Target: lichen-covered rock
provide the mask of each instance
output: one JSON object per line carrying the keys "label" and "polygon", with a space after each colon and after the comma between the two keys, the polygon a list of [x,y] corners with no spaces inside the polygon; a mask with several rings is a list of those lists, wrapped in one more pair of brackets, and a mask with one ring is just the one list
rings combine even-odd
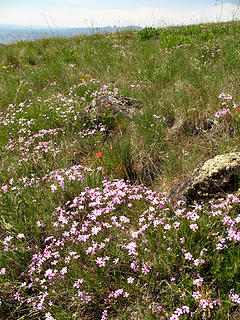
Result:
{"label": "lichen-covered rock", "polygon": [[116,95],[112,96],[110,95],[108,96],[100,96],[92,100],[90,104],[86,106],[85,110],[85,114],[90,117],[93,118],[97,118],[102,114],[109,111],[114,117],[119,114],[123,114],[128,116],[131,117],[139,110],[141,106],[141,102],[135,99],[128,97],[120,95]]}
{"label": "lichen-covered rock", "polygon": [[200,164],[191,174],[181,181],[175,186],[171,189],[169,196],[172,203],[176,203],[177,201],[182,200],[186,201],[187,203],[191,203],[195,200],[205,200],[222,196],[228,193],[231,193],[237,191],[239,187],[240,177],[240,152],[235,152],[217,156]]}

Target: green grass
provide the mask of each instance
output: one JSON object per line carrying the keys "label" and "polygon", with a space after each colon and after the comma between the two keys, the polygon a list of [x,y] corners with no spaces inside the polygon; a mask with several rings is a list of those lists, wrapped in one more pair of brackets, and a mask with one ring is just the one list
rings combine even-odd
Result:
{"label": "green grass", "polygon": [[[201,162],[220,154],[240,150],[239,79],[240,66],[239,21],[222,23],[172,27],[162,29],[146,28],[140,31],[127,31],[104,35],[80,36],[68,39],[44,39],[31,42],[22,41],[1,47],[0,60],[0,271],[0,319],[46,319],[49,311],[54,319],[104,319],[103,312],[107,310],[107,319],[170,319],[179,307],[188,306],[193,314],[183,313],[178,319],[240,319],[238,304],[228,296],[233,288],[239,294],[239,240],[227,239],[230,226],[223,221],[229,215],[237,231],[239,210],[238,200],[234,198],[228,203],[222,200],[218,214],[210,214],[217,210],[208,202],[201,208],[183,208],[182,214],[170,206],[161,192],[169,192],[172,186]],[[115,119],[107,112],[98,120],[87,117],[83,109],[97,94],[113,94],[115,91],[141,101],[142,109],[131,119],[121,115]],[[35,255],[46,254],[49,240],[49,252],[59,251],[57,256],[42,261],[39,271],[33,270]],[[83,278],[82,295],[72,299],[77,293],[75,282]],[[200,299],[193,298],[196,290],[209,304],[204,308],[200,307]],[[75,229],[83,235],[94,233],[85,241],[79,241]],[[216,117],[216,113],[225,107],[230,109],[232,113]],[[128,248],[134,241],[138,255],[128,254]],[[96,244],[104,246],[96,253],[86,253]],[[184,215],[192,210],[200,216],[195,220]],[[56,268],[59,276],[47,276],[45,271]],[[101,268],[96,261],[97,258],[110,257]],[[44,292],[49,293],[43,303],[44,307],[37,307]],[[192,281],[203,277],[203,286],[196,287]],[[231,101],[219,97],[221,92],[232,96]],[[197,231],[191,231],[190,225],[197,223]],[[189,252],[194,257],[189,260],[183,255]],[[90,218],[97,212],[102,212],[95,220]],[[87,304],[83,297],[88,295],[92,298]],[[69,252],[80,256],[74,260]],[[133,234],[138,231],[140,235],[134,238]],[[93,229],[101,226],[101,232]],[[205,260],[198,264],[195,259]],[[135,282],[128,281],[132,277]]]}

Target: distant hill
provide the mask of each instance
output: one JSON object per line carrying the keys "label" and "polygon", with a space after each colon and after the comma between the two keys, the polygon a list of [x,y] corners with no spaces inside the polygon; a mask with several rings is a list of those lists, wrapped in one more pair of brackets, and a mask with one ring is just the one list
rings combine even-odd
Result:
{"label": "distant hill", "polygon": [[76,28],[72,28],[44,26],[32,25],[34,26],[16,25],[4,24],[0,24],[0,44],[8,44],[13,42],[25,40],[29,41],[44,38],[46,37],[53,38],[69,37],[74,36],[81,34],[93,34],[96,30],[100,33],[108,33],[125,30],[133,29],[141,31],[142,27],[136,26],[118,27],[106,26],[98,28],[90,28],[86,27]]}

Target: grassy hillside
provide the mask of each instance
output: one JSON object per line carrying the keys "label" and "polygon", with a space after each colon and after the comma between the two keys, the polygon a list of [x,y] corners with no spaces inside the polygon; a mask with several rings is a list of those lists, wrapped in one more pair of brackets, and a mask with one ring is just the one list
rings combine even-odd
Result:
{"label": "grassy hillside", "polygon": [[[70,39],[45,39],[32,42],[20,42],[0,47],[0,260],[0,319],[54,319],[59,320],[74,319],[240,319],[240,312],[239,203],[239,199],[234,195],[204,204],[195,204],[190,208],[181,203],[172,208],[166,195],[172,186],[201,162],[220,154],[240,150],[239,80],[240,68],[240,22],[224,23],[186,26],[162,29],[146,28],[140,31],[117,32],[112,34],[75,37]],[[87,117],[82,111],[95,96],[121,94],[140,100],[143,106],[133,120],[120,115],[116,120],[108,111],[98,120]]]}

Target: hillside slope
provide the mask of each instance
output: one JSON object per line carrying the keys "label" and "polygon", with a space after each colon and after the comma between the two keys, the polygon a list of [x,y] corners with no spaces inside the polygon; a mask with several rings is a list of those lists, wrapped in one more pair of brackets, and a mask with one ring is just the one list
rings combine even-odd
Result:
{"label": "hillside slope", "polygon": [[[1,47],[0,54],[0,243],[0,319],[21,319],[102,319],[240,319],[239,198],[234,194],[190,206],[180,201],[176,206],[171,205],[167,196],[172,187],[201,162],[225,153],[239,152],[240,128],[239,102],[240,46],[239,38],[240,22],[235,22],[174,27],[163,29],[146,28],[140,31],[123,31],[105,35],[79,36],[68,39],[46,39],[29,42],[24,41]],[[108,108],[96,118],[89,117],[84,110],[95,97],[110,96],[128,96],[141,102],[141,108],[132,118],[124,115],[113,116]]]}

